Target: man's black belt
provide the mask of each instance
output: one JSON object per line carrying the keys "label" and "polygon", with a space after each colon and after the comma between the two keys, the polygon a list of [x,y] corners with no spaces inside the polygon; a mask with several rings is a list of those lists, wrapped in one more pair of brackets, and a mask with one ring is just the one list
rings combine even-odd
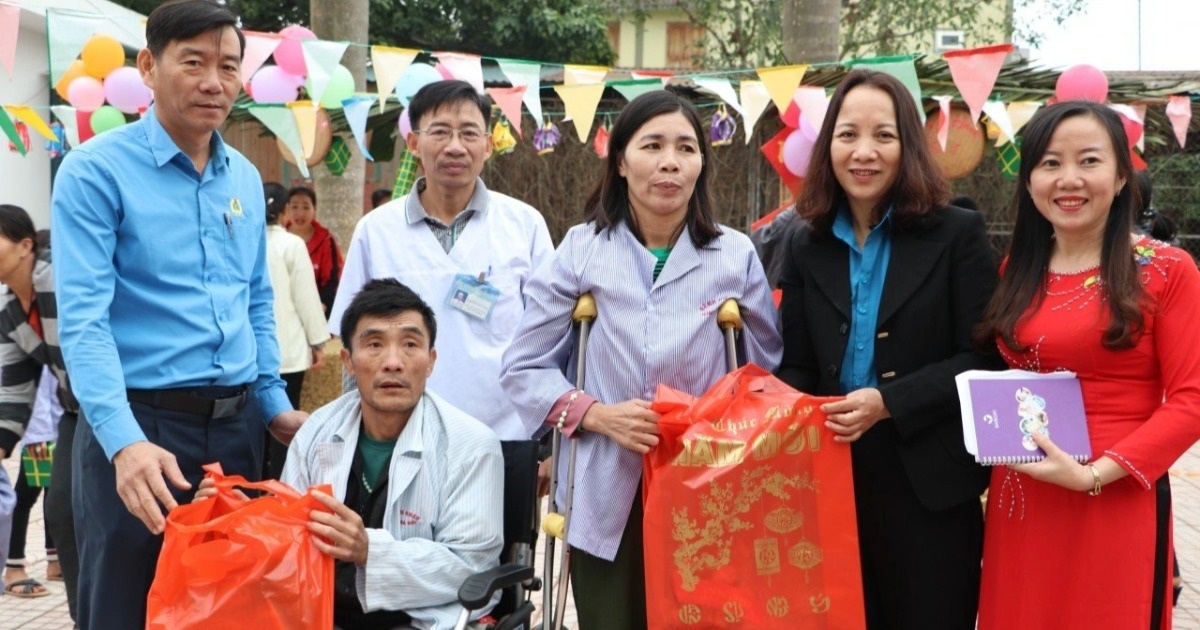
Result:
{"label": "man's black belt", "polygon": [[146,390],[138,389],[127,389],[128,401],[146,405],[158,409],[191,414],[213,420],[234,416],[242,410],[249,398],[249,385],[238,387],[208,387]]}

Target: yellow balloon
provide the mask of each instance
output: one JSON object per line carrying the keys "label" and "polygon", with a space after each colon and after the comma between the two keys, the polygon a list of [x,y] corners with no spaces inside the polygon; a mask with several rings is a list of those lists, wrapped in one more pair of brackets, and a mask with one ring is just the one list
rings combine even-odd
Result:
{"label": "yellow balloon", "polygon": [[81,57],[87,74],[101,80],[114,70],[124,65],[125,61],[125,54],[122,45],[113,37],[106,35],[94,35],[87,42],[81,52]]}
{"label": "yellow balloon", "polygon": [[68,101],[67,92],[68,88],[75,79],[86,75],[83,61],[75,59],[68,67],[56,85],[55,90],[64,101]]}

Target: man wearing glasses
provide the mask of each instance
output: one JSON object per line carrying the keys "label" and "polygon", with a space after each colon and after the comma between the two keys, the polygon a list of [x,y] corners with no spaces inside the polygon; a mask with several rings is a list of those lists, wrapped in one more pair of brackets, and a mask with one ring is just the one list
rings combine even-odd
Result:
{"label": "man wearing glasses", "polygon": [[514,198],[488,190],[479,176],[493,149],[489,130],[490,104],[468,82],[449,80],[425,85],[411,100],[408,114],[415,130],[406,137],[408,150],[420,160],[424,173],[408,194],[383,205],[363,218],[356,227],[346,257],[342,278],[329,318],[330,332],[338,335],[344,311],[364,284],[373,279],[393,277],[417,292],[434,309],[439,328],[439,368],[429,381],[429,389],[443,393],[448,402],[490,426],[502,440],[528,439],[530,433],[499,386],[501,356],[511,340],[524,309],[523,287],[533,272],[554,250],[544,218],[536,209]]}

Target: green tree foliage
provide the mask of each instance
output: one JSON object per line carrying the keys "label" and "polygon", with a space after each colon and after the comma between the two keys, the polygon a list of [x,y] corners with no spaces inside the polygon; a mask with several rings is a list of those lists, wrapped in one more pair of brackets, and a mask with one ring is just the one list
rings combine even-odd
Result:
{"label": "green tree foliage", "polygon": [[[585,64],[611,64],[615,57],[606,36],[607,12],[597,0],[459,0],[370,0],[370,43],[431,50],[448,50],[480,54],[485,56]],[[309,0],[225,0],[231,9],[241,17],[243,28],[262,31],[275,31],[290,23],[309,24]],[[162,0],[116,0],[117,3],[147,15]]]}

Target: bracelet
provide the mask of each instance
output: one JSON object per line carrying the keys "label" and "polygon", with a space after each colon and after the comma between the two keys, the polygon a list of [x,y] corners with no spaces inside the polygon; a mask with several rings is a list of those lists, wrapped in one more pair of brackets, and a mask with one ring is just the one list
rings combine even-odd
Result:
{"label": "bracelet", "polygon": [[[578,389],[572,391],[567,404],[561,412],[557,422],[557,430],[562,431],[571,406],[577,399],[580,393]],[[575,431],[582,432],[582,427],[578,426]]]}
{"label": "bracelet", "polygon": [[1090,471],[1092,475],[1094,483],[1094,487],[1086,493],[1090,496],[1099,496],[1102,490],[1102,486],[1100,474],[1094,464],[1088,464],[1087,467]]}

